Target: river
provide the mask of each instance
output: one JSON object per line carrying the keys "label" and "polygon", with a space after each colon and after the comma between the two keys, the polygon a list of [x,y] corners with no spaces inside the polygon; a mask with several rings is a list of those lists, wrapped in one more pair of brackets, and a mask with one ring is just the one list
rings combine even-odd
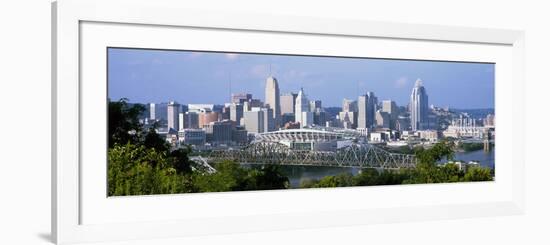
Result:
{"label": "river", "polygon": [[455,155],[455,160],[460,160],[465,162],[474,161],[479,161],[481,166],[486,167],[493,169],[495,168],[495,151],[493,150],[486,152],[482,150],[476,150],[478,151],[466,152],[456,152]]}
{"label": "river", "polygon": [[[310,166],[281,165],[280,168],[283,174],[288,177],[292,188],[298,188],[302,181],[310,179],[319,179],[327,176],[331,176],[346,173],[354,175],[359,174],[360,168],[344,167],[332,167]],[[494,169],[495,163],[495,155],[494,150],[485,153],[482,149],[477,151],[467,152],[455,152],[455,160],[460,160],[465,162],[474,161],[479,161],[481,166]],[[446,163],[446,160],[441,161]]]}

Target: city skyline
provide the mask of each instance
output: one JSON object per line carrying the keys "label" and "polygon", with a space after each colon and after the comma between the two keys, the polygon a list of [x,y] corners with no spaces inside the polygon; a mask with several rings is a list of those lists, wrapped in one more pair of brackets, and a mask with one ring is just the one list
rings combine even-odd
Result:
{"label": "city skyline", "polygon": [[[222,53],[109,48],[109,84],[109,97],[114,100],[125,98],[137,103],[156,103],[174,100],[181,104],[205,103],[220,104],[230,102],[230,93],[250,93],[255,98],[265,100],[265,80],[272,75],[279,83],[280,94],[296,93],[303,87],[309,99],[323,101],[323,107],[341,107],[343,99],[355,99],[369,91],[374,92],[379,100],[394,100],[400,106],[406,106],[410,99],[410,93],[417,78],[421,78],[430,96],[430,104],[454,108],[467,109],[494,108],[494,64],[429,61],[395,60],[359,58],[342,58],[328,57]],[[206,97],[198,90],[208,92]],[[339,81],[339,86],[334,86],[334,81]],[[448,96],[449,92],[457,96]],[[325,88],[331,85],[330,90]]]}

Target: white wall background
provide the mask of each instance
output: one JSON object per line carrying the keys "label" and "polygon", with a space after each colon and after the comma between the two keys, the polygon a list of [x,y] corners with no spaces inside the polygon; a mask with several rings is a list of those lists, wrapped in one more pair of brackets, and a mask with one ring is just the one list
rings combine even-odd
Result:
{"label": "white wall background", "polygon": [[[526,30],[527,50],[527,112],[528,116],[527,175],[527,214],[522,216],[502,217],[400,224],[270,232],[138,242],[138,244],[264,244],[374,244],[378,243],[395,244],[549,244],[548,230],[550,215],[550,160],[543,155],[547,149],[549,113],[547,95],[550,65],[548,61],[550,40],[550,17],[544,1],[461,0],[457,1],[420,0],[380,1],[358,1],[344,0],[323,2],[318,0],[306,1],[287,0],[267,1],[249,0],[189,2],[190,8],[248,11],[307,16],[379,20],[404,22],[501,28],[514,28]],[[0,8],[0,137],[0,244],[45,244],[49,243],[50,218],[50,0],[14,0],[3,2]],[[136,244],[136,242],[128,242],[119,244]]]}

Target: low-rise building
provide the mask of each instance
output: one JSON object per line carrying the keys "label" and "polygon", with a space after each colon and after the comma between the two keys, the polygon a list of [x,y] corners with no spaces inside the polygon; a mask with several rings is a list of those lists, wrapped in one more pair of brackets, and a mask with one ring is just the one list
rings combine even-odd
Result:
{"label": "low-rise building", "polygon": [[387,135],[385,132],[371,132],[369,136],[369,141],[374,143],[383,142],[387,141],[388,140]]}
{"label": "low-rise building", "polygon": [[205,144],[206,140],[206,131],[203,129],[193,129],[189,128],[191,129],[184,129],[179,131],[178,133],[179,139],[178,139],[180,143],[192,145],[201,146]]}
{"label": "low-rise building", "polygon": [[420,139],[430,142],[436,142],[439,140],[440,136],[438,131],[436,130],[421,130],[419,131],[418,131]]}
{"label": "low-rise building", "polygon": [[211,123],[205,126],[206,136],[206,141],[210,143],[220,144],[224,144],[231,143],[232,139],[233,131],[234,126],[232,122],[228,120],[224,120],[224,121],[215,122],[211,122]]}

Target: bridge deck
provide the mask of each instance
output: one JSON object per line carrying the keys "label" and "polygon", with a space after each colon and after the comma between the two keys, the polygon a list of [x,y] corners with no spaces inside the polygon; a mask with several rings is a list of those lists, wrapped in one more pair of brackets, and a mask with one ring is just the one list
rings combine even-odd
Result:
{"label": "bridge deck", "polygon": [[356,144],[334,151],[299,151],[290,149],[286,146],[278,143],[268,142],[259,142],[240,149],[214,151],[204,157],[210,161],[232,160],[240,163],[259,164],[270,164],[312,166],[347,167],[372,168],[392,169],[409,168],[414,168],[416,165],[416,159],[414,155],[391,153],[370,144]]}

